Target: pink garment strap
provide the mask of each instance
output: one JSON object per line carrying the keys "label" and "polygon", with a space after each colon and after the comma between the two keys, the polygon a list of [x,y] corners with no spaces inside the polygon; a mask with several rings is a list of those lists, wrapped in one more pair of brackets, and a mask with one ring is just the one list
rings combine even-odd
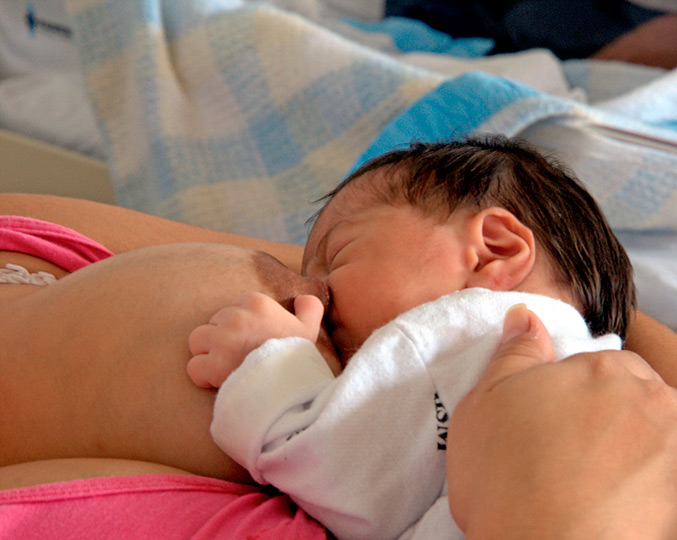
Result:
{"label": "pink garment strap", "polygon": [[69,228],[53,223],[31,218],[19,216],[0,216],[0,251],[14,251],[38,257],[48,261],[70,272],[111,256],[112,252],[97,242]]}
{"label": "pink garment strap", "polygon": [[0,539],[51,540],[67,538],[71,540],[132,540],[169,538],[179,540],[327,540],[327,531],[310,518],[285,495],[257,486],[248,486],[200,477],[178,475],[147,475],[139,476],[97,478],[43,485],[0,492]]}

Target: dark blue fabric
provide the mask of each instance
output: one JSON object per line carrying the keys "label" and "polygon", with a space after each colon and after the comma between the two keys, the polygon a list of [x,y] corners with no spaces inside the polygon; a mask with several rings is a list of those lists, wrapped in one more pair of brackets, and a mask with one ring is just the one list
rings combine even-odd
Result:
{"label": "dark blue fabric", "polygon": [[447,33],[454,37],[485,37],[494,39],[496,45],[492,53],[511,52],[539,47],[547,48],[563,59],[587,57],[620,36],[661,13],[657,11],[643,8],[624,0],[421,0],[386,0],[385,16],[402,16],[420,19],[436,29]]}

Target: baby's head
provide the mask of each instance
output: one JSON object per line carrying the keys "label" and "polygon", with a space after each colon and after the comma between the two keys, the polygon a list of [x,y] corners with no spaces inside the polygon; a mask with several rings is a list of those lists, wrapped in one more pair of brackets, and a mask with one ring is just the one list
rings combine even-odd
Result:
{"label": "baby's head", "polygon": [[593,199],[571,173],[524,144],[498,137],[491,137],[450,143],[418,144],[380,156],[363,165],[325,197],[326,204],[318,214],[304,251],[304,272],[325,281],[335,297],[330,319],[339,348],[355,349],[375,329],[410,308],[453,291],[474,286],[498,290],[524,290],[566,299],[580,310],[594,336],[612,332],[624,336],[636,298],[629,259]]}

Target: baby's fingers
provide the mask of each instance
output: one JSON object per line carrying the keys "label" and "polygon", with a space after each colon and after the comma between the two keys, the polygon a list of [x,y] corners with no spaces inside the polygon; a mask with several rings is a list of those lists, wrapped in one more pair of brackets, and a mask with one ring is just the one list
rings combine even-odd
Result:
{"label": "baby's fingers", "polygon": [[299,295],[294,300],[294,310],[296,318],[300,321],[307,331],[307,335],[303,336],[315,342],[317,340],[324,313],[324,307],[321,300],[317,296],[311,295]]}
{"label": "baby's fingers", "polygon": [[209,352],[211,345],[210,334],[213,328],[213,325],[201,325],[192,330],[188,338],[188,345],[191,354],[195,356]]}
{"label": "baby's fingers", "polygon": [[199,354],[192,357],[187,364],[187,372],[193,383],[202,388],[219,388],[229,373],[224,373],[226,370],[223,365],[213,361],[208,354]]}

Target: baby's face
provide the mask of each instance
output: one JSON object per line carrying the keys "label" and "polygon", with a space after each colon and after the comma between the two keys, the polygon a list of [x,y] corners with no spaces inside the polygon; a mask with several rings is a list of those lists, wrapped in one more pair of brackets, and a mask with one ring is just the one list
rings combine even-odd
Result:
{"label": "baby's face", "polygon": [[319,217],[309,236],[304,255],[304,274],[319,279],[327,285],[332,297],[327,326],[344,364],[373,331],[411,308],[465,287],[465,257],[460,229],[453,218],[444,224],[425,217],[417,210],[408,206],[395,207],[383,204],[365,204],[359,187],[348,186],[336,196]]}

